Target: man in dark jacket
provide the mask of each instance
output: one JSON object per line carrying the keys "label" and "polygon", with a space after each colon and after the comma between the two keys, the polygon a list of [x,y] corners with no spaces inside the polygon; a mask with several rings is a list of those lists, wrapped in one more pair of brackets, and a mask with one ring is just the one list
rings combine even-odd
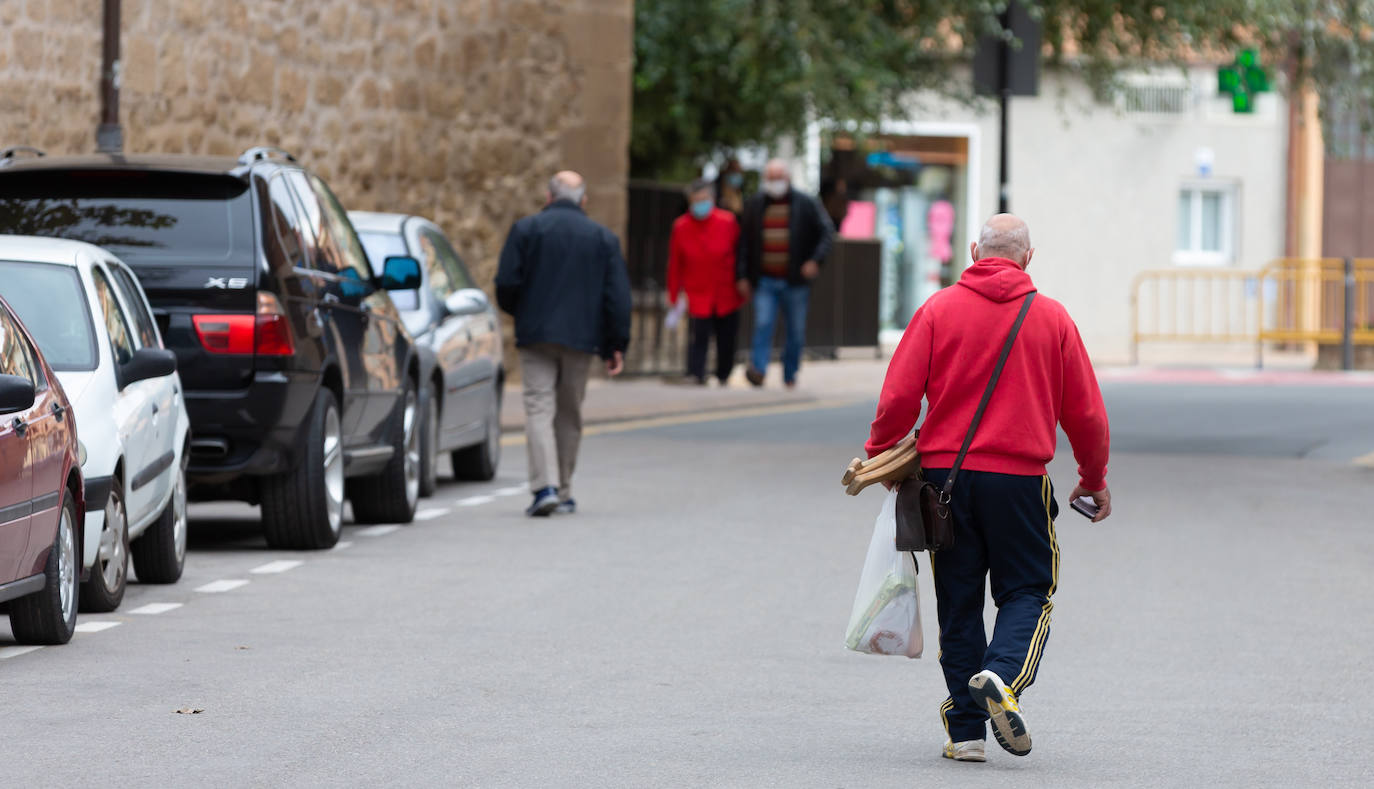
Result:
{"label": "man in dark jacket", "polygon": [[771,354],[774,330],[779,310],[783,313],[785,329],[783,360],[784,383],[790,388],[795,386],[805,339],[806,316],[811,284],[833,244],[834,227],[816,198],[792,190],[786,162],[775,159],[766,164],[761,192],[744,203],[737,266],[738,287],[743,295],[753,294],[755,328],[753,336],[751,362],[745,374],[753,386],[761,386]]}
{"label": "man in dark jacket", "polygon": [[535,499],[526,514],[537,517],[576,512],[570,488],[582,431],[581,408],[592,358],[600,354],[611,377],[621,373],[629,337],[631,298],[627,271],[617,236],[584,214],[586,187],[580,175],[566,171],[556,174],[549,183],[548,204],[540,213],[516,221],[502,249],[496,283],[497,300],[501,308],[514,317],[522,373],[530,483]]}

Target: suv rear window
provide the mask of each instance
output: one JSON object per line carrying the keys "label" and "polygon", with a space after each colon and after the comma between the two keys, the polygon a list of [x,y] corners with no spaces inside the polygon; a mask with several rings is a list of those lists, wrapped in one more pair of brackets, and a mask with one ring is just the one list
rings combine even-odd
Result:
{"label": "suv rear window", "polygon": [[246,241],[250,249],[238,250],[239,236],[234,229],[252,226],[251,202],[246,183],[232,176],[116,170],[94,171],[39,171],[8,174],[0,178],[0,233],[57,237],[89,242],[136,260],[173,259],[180,264],[209,265],[222,263],[237,253],[251,253],[251,237]]}

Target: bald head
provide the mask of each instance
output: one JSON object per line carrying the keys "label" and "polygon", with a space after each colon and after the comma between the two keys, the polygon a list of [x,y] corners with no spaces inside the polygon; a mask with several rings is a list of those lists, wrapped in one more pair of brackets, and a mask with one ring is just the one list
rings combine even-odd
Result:
{"label": "bald head", "polygon": [[978,241],[970,246],[974,261],[994,257],[1010,259],[1025,268],[1029,263],[1034,250],[1031,245],[1028,226],[1023,220],[1013,214],[998,214],[989,219],[981,230]]}
{"label": "bald head", "polygon": [[790,173],[788,164],[786,160],[779,158],[769,159],[764,168],[764,179],[790,180]]}
{"label": "bald head", "polygon": [[585,183],[581,175],[572,171],[561,171],[551,178],[548,186],[549,202],[564,200],[572,202],[577,205],[581,205],[585,202],[586,188]]}

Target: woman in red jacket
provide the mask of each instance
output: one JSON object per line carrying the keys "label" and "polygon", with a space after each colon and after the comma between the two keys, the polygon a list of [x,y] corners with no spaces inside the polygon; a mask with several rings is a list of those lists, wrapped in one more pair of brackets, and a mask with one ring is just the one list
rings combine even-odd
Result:
{"label": "woman in red jacket", "polygon": [[680,309],[678,302],[684,291],[687,299],[687,310],[691,317],[687,375],[698,384],[705,384],[707,355],[711,337],[715,336],[717,361],[715,373],[722,384],[727,381],[733,368],[739,327],[739,312],[743,299],[737,290],[735,262],[740,229],[734,215],[715,206],[711,182],[699,179],[689,187],[689,211],[675,221],[671,234],[667,282],[669,302]]}

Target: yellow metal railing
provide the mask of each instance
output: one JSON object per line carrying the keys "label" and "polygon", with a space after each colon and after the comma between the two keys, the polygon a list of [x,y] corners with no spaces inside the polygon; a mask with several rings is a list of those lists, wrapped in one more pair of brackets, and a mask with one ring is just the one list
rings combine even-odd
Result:
{"label": "yellow metal railing", "polygon": [[1335,344],[1343,342],[1347,292],[1349,287],[1352,316],[1351,338],[1354,345],[1374,345],[1374,259],[1355,259],[1348,284],[1344,259],[1279,259],[1258,270],[1178,268],[1141,272],[1132,286],[1132,358],[1137,361],[1141,342],[1221,343],[1253,343],[1262,355],[1264,343],[1304,343]]}

